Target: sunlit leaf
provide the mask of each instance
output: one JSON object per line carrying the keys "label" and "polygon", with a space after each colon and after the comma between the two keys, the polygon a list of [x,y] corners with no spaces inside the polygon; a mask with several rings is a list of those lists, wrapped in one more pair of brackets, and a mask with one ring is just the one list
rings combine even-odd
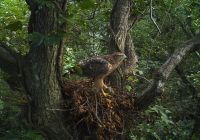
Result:
{"label": "sunlit leaf", "polygon": [[128,85],[125,86],[125,87],[128,92],[130,92],[132,89],[132,87]]}

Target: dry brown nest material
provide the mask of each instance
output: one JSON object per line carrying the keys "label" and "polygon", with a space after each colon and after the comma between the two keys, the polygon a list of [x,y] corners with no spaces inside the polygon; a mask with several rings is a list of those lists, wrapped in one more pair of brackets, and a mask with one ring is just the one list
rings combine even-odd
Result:
{"label": "dry brown nest material", "polygon": [[114,89],[114,93],[110,94],[107,98],[100,93],[95,90],[94,89],[92,81],[88,80],[84,80],[80,81],[65,81],[63,87],[63,91],[66,98],[66,102],[68,109],[69,110],[68,115],[70,115],[72,120],[75,121],[77,126],[83,124],[86,126],[83,126],[89,128],[88,131],[93,131],[99,140],[100,139],[108,139],[113,138],[120,135],[124,133],[124,126],[126,122],[126,114],[133,111],[134,109],[134,103],[135,95],[133,94],[122,92],[116,89]]}

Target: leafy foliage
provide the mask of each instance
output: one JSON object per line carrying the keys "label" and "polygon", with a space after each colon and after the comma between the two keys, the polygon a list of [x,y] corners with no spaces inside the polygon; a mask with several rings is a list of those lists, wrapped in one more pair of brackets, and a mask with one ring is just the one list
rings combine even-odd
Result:
{"label": "leafy foliage", "polygon": [[20,53],[25,54],[29,48],[28,49],[27,40],[27,28],[29,13],[28,9],[24,1],[22,0],[3,0],[1,1],[0,2],[0,41],[1,41],[5,42],[8,46],[14,49]]}
{"label": "leafy foliage", "polygon": [[[139,55],[140,61],[138,68],[138,72],[136,72],[139,76],[134,86],[132,85],[137,92],[140,93],[152,79],[152,75],[156,69],[160,67],[161,65],[183,41],[188,39],[198,33],[200,23],[197,22],[199,14],[200,13],[194,12],[200,9],[192,6],[200,3],[196,1],[177,1],[165,0],[155,4],[154,17],[156,17],[156,21],[162,32],[160,35],[157,30],[148,17],[144,17],[144,19],[136,23],[132,33],[134,37],[135,43],[136,48]],[[166,140],[170,139],[175,140],[186,140],[191,138],[195,140],[200,138],[191,136],[195,121],[194,119],[198,110],[198,98],[194,98],[193,92],[183,78],[175,71],[167,83],[165,92],[162,98],[159,100],[152,106],[140,114],[141,116],[135,122],[130,135],[133,140],[140,140],[157,139]],[[183,73],[199,94],[199,58],[199,52],[196,53],[189,56],[187,60],[182,63],[180,67]],[[142,76],[139,72],[142,71]]]}
{"label": "leafy foliage", "polygon": [[146,140],[150,139],[161,140],[166,140],[170,139],[175,140],[175,139],[180,140],[185,140],[190,139],[190,136],[192,131],[192,127],[194,123],[194,121],[189,119],[180,120],[176,121],[177,118],[172,118],[174,117],[180,113],[178,110],[178,112],[174,112],[176,111],[172,109],[169,109],[170,106],[167,108],[162,106],[161,102],[160,101],[156,103],[161,105],[155,105],[151,107],[149,107],[146,111],[141,113],[141,118],[139,125],[131,130],[131,138],[134,140],[138,140],[142,139]]}
{"label": "leafy foliage", "polygon": [[5,79],[5,75],[3,78],[2,74],[3,74],[1,71],[0,82],[0,115],[0,125],[1,123],[0,130],[0,139],[3,140],[13,140],[11,139],[20,140],[35,140],[35,139],[39,140],[43,140],[42,136],[37,132],[33,131],[29,125],[27,123],[23,115],[23,111],[22,109],[25,105],[27,102],[27,97],[22,93],[18,91],[12,91],[9,86],[3,79]]}
{"label": "leafy foliage", "polygon": [[[13,91],[10,87],[5,80],[9,79],[8,75],[0,71],[0,125],[0,139],[3,140],[41,140],[43,139],[38,132],[33,131],[31,127],[27,123],[23,115],[23,111],[24,107],[27,102],[27,98],[21,90]],[[28,9],[24,1],[25,0],[1,0],[0,3],[0,41],[4,42],[12,49],[22,54],[24,54],[28,51],[27,28],[29,13]]]}

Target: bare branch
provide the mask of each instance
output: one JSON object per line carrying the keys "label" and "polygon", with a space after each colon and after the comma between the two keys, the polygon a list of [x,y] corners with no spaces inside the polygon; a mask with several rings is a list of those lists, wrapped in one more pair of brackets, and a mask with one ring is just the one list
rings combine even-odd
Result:
{"label": "bare branch", "polygon": [[159,32],[160,34],[161,32],[161,31],[155,20],[153,16],[153,0],[151,0],[150,5],[150,17],[153,22],[158,30]]}
{"label": "bare branch", "polygon": [[146,9],[138,15],[135,14],[131,14],[129,18],[129,31],[131,29],[136,22],[140,20],[147,14],[147,10]]}
{"label": "bare branch", "polygon": [[4,71],[12,75],[17,75],[18,71],[18,65],[17,60],[15,56],[17,56],[17,54],[11,50],[7,48],[5,44],[1,43],[0,44],[0,68]]}
{"label": "bare branch", "polygon": [[142,109],[146,107],[152,103],[155,99],[155,97],[160,96],[162,93],[164,89],[165,82],[169,77],[171,73],[178,65],[183,59],[183,58],[191,52],[195,51],[199,49],[200,49],[200,37],[197,37],[185,43],[185,45],[181,48],[175,51],[172,55],[160,68],[156,73],[154,76],[154,80],[153,81],[149,86],[149,87],[144,90],[137,98],[136,103],[136,107],[137,105],[139,109]]}
{"label": "bare branch", "polygon": [[200,58],[200,54],[196,51],[195,52],[198,57],[199,58]]}
{"label": "bare branch", "polygon": [[151,83],[151,81],[147,79],[147,78],[140,75],[134,73],[133,75],[148,82],[149,83]]}
{"label": "bare branch", "polygon": [[199,49],[200,45],[200,40],[196,39],[198,40],[191,40],[187,42],[184,46],[184,47],[181,48],[175,51],[173,55],[163,64],[159,71],[158,71],[161,76],[165,79],[167,79],[171,73],[171,72],[182,60],[188,53],[197,49]]}

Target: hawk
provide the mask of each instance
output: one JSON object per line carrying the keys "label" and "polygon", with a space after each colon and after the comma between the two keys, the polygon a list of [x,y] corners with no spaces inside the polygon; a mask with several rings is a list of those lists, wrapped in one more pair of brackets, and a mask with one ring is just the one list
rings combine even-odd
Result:
{"label": "hawk", "polygon": [[119,52],[115,52],[115,53],[108,55],[102,56],[98,56],[94,57],[84,60],[80,61],[79,64],[82,70],[84,76],[86,76],[94,79],[94,83],[95,87],[97,87],[103,94],[105,96],[108,94],[104,92],[104,89],[108,89],[108,88],[104,83],[104,78],[108,76],[110,74],[116,69],[118,68],[118,67],[121,63],[126,57],[127,56],[123,53]]}

